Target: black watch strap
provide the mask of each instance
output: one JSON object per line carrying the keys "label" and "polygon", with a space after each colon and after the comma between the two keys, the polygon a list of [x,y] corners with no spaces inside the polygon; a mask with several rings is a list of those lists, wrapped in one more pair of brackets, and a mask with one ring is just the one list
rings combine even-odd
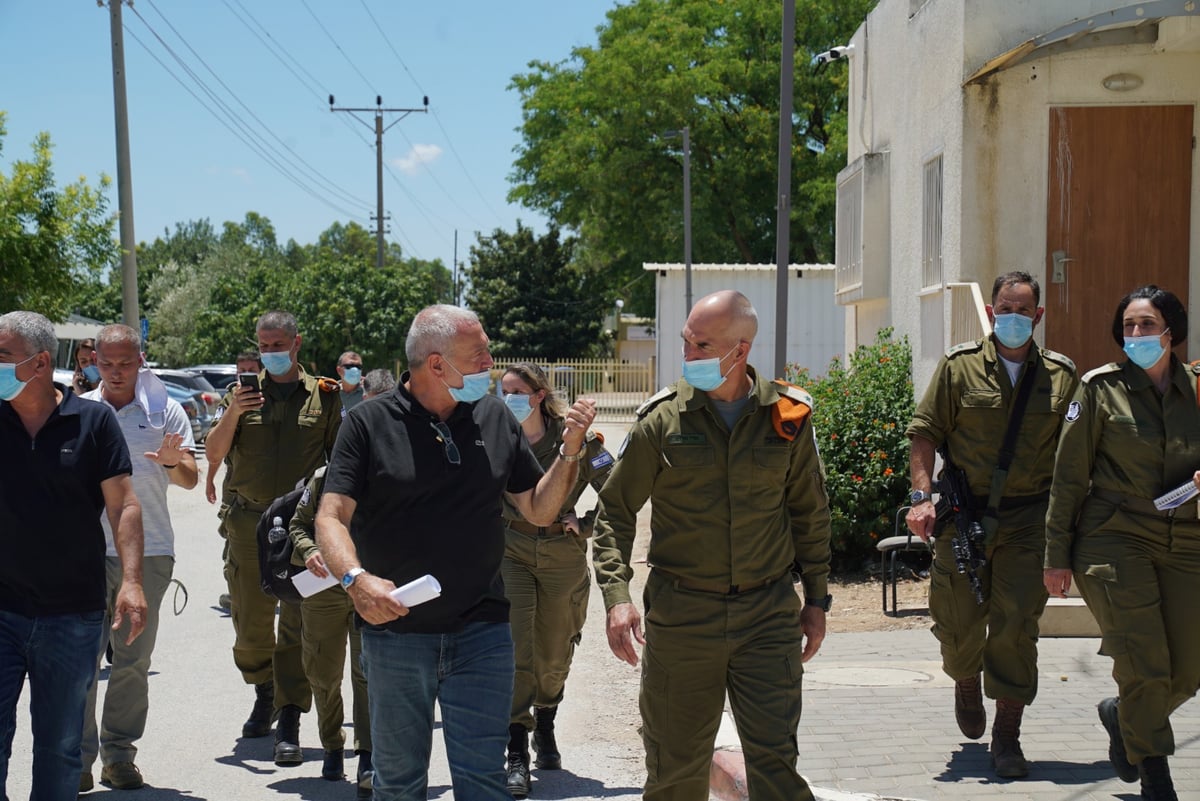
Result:
{"label": "black watch strap", "polygon": [[811,598],[807,598],[805,601],[805,605],[819,607],[824,611],[828,613],[831,609],[833,598],[832,594],[828,594],[822,598],[817,599]]}

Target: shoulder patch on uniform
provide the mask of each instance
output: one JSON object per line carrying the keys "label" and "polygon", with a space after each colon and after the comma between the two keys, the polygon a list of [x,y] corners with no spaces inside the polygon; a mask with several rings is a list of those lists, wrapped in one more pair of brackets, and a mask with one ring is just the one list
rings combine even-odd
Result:
{"label": "shoulder patch on uniform", "polygon": [[611,454],[605,450],[590,460],[590,466],[595,470],[600,469],[612,464],[614,460]]}
{"label": "shoulder patch on uniform", "polygon": [[678,390],[673,386],[669,386],[662,389],[646,401],[635,411],[638,418],[642,418],[658,405],[664,401],[674,397]]}
{"label": "shoulder patch on uniform", "polygon": [[1083,376],[1082,381],[1086,383],[1098,376],[1121,371],[1121,366],[1117,363],[1110,363],[1099,367],[1092,369]]}
{"label": "shoulder patch on uniform", "polygon": [[340,392],[340,385],[337,380],[325,377],[317,377],[317,384],[320,390],[327,393]]}
{"label": "shoulder patch on uniform", "polygon": [[780,437],[788,441],[794,440],[803,428],[806,419],[812,411],[813,403],[810,395],[803,389],[776,379],[773,384],[780,393],[780,399],[772,405],[771,414],[773,428]]}
{"label": "shoulder patch on uniform", "polygon": [[1065,422],[1073,422],[1079,418],[1082,409],[1080,401],[1072,400],[1069,405],[1065,417]]}
{"label": "shoulder patch on uniform", "polygon": [[1076,366],[1072,359],[1063,354],[1047,349],[1043,349],[1042,354],[1044,358],[1057,363],[1067,368],[1073,372],[1076,370]]}
{"label": "shoulder patch on uniform", "polygon": [[955,345],[948,349],[945,353],[945,358],[952,358],[965,353],[977,352],[983,348],[983,339],[969,342],[965,342]]}
{"label": "shoulder patch on uniform", "polygon": [[604,443],[604,437],[600,432],[593,430],[586,431],[585,441],[589,442],[594,441],[598,441],[602,446]]}

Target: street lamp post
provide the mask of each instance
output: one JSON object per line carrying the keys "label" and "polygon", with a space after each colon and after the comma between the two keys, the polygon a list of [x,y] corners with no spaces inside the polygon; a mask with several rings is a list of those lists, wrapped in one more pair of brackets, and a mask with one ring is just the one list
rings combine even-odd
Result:
{"label": "street lamp post", "polygon": [[690,127],[686,126],[679,130],[664,131],[663,137],[681,137],[683,153],[684,225],[685,296],[685,314],[690,312],[692,305],[692,240],[691,207],[690,154]]}

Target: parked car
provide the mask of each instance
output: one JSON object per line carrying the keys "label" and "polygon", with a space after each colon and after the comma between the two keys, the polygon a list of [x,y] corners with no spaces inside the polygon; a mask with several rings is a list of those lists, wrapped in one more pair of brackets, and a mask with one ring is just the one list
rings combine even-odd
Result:
{"label": "parked car", "polygon": [[170,397],[179,402],[187,416],[192,429],[193,437],[197,444],[201,443],[211,427],[211,418],[208,414],[202,399],[198,397],[198,393],[181,386],[163,381]]}
{"label": "parked car", "polygon": [[221,401],[222,394],[202,375],[182,370],[156,368],[152,370],[164,383],[175,384],[202,393],[207,412],[210,417],[214,414]]}
{"label": "parked car", "polygon": [[237,369],[236,364],[204,364],[181,368],[186,372],[197,374],[203,376],[217,389],[224,390],[237,379]]}

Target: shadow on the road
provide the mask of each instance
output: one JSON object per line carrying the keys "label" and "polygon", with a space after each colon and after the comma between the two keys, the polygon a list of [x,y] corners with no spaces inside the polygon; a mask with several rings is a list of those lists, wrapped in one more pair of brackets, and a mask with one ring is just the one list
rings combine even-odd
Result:
{"label": "shadow on the road", "polygon": [[[269,735],[258,738],[240,738],[236,740],[232,753],[215,759],[217,763],[241,768],[253,774],[260,775],[266,775],[282,769],[273,764],[274,746],[274,737]],[[254,764],[254,762],[266,762],[270,766],[265,768]],[[306,752],[305,759],[312,759],[311,754]],[[321,757],[317,757],[319,766]],[[314,749],[308,749],[309,753]]]}
{"label": "shadow on the road", "polygon": [[567,770],[555,770],[551,771],[535,770],[531,773],[535,780],[532,794],[539,799],[561,799],[585,797],[590,798],[599,798],[625,796],[631,793],[641,793],[642,787],[608,787],[601,781],[587,777],[581,777]]}
{"label": "shadow on the road", "polygon": [[315,771],[306,776],[294,775],[269,783],[267,787],[281,794],[295,796],[306,801],[343,801],[354,796],[354,783],[344,780],[335,782],[320,778],[320,760],[315,764]]}
{"label": "shadow on the road", "polygon": [[[997,778],[993,770],[988,746],[982,743],[966,743],[960,750],[953,752],[942,773],[933,778],[936,782],[950,783],[966,780],[988,784],[1008,784],[1014,780]],[[1107,759],[1088,762],[1069,762],[1058,760],[1036,760],[1029,760],[1030,779],[1053,777],[1052,781],[1059,785],[1071,785],[1090,784],[1103,781],[1112,777],[1112,769]]]}

